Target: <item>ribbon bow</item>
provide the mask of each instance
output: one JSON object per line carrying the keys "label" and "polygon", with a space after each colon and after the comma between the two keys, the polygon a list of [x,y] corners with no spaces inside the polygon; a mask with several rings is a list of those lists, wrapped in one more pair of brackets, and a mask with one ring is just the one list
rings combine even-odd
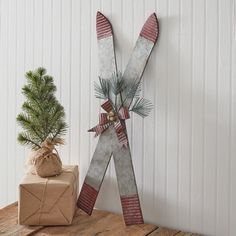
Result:
{"label": "ribbon bow", "polygon": [[130,117],[128,108],[124,107],[121,107],[118,112],[118,114],[116,114],[113,110],[112,103],[108,100],[104,101],[101,106],[107,113],[100,113],[99,120],[99,124],[92,128],[87,131],[90,132],[95,132],[95,137],[96,137],[106,130],[109,126],[114,125],[115,130],[119,141],[121,143],[122,147],[128,147],[128,141],[126,133],[126,129],[125,127],[124,120],[129,119]]}

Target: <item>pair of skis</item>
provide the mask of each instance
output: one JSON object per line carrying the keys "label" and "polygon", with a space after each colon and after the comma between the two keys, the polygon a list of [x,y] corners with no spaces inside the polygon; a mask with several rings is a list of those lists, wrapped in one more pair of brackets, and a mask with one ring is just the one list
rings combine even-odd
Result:
{"label": "pair of skis", "polygon": [[[141,209],[136,182],[135,177],[128,140],[127,133],[125,126],[125,120],[123,125],[125,130],[126,142],[125,148],[121,146],[120,140],[115,126],[111,125],[101,132],[98,142],[80,193],[77,204],[80,209],[84,210],[87,214],[91,215],[102,183],[112,155],[113,156],[117,178],[120,196],[124,219],[126,225],[140,224],[144,223]],[[131,82],[137,80],[141,80],[141,78],[152,50],[157,40],[159,32],[158,21],[155,13],[152,13],[147,20],[144,25],[137,40],[135,47],[123,75],[124,79]],[[102,78],[111,78],[113,73],[117,73],[117,70],[113,40],[113,33],[111,24],[107,18],[101,13],[97,11],[96,23],[98,46],[99,70],[99,76]],[[125,102],[129,107],[132,101],[131,99]],[[95,127],[92,131],[96,131]]]}

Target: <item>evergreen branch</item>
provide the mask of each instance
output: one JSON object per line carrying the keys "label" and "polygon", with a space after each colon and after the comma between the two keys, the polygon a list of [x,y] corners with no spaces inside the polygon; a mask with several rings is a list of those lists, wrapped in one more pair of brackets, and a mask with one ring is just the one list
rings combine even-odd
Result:
{"label": "evergreen branch", "polygon": [[39,74],[40,78],[41,77],[46,74],[46,69],[42,67],[39,67],[38,70],[37,68],[35,73]]}
{"label": "evergreen branch", "polygon": [[113,73],[111,78],[107,81],[109,81],[109,85],[111,89],[111,91],[114,95],[118,96],[117,95],[122,92],[124,84],[124,81],[121,73],[119,72],[120,73],[115,74],[117,73]]}
{"label": "evergreen branch", "polygon": [[28,135],[24,133],[21,133],[18,135],[18,139],[19,143],[23,144],[23,145],[27,144],[28,145],[32,144],[33,146],[34,147],[41,148],[41,146],[32,140],[27,136]]}
{"label": "evergreen branch", "polygon": [[65,122],[61,122],[63,123],[59,124],[59,127],[57,128],[56,133],[52,136],[52,140],[56,139],[58,136],[66,131],[67,126]]}
{"label": "evergreen branch", "polygon": [[103,79],[100,76],[99,78],[99,84],[95,82],[94,85],[95,93],[95,97],[97,98],[104,99],[108,99],[109,97],[109,82],[107,80]]}
{"label": "evergreen branch", "polygon": [[132,83],[127,83],[125,86],[123,93],[125,95],[122,106],[129,106],[129,104],[126,104],[128,99],[130,99],[132,103],[132,100],[136,97],[138,97],[140,92],[141,92],[141,80],[136,80]]}
{"label": "evergreen branch", "polygon": [[101,99],[106,99],[106,97],[103,92],[103,91],[97,82],[94,82],[95,97]]}
{"label": "evergreen branch", "polygon": [[33,90],[35,89],[33,89],[26,85],[26,87],[25,85],[22,89],[22,92],[26,97],[29,101],[34,102],[35,102],[37,107],[42,111],[43,111],[43,109],[41,105],[42,99],[43,98],[39,97]]}
{"label": "evergreen branch", "polygon": [[32,121],[25,115],[21,113],[21,115],[20,113],[17,117],[17,122],[23,126],[25,130],[29,131],[32,130],[34,134],[38,137],[41,142],[45,141],[43,139],[43,138],[37,131],[32,123]]}
{"label": "evergreen branch", "polygon": [[153,107],[152,103],[148,100],[143,98],[138,98],[134,103],[131,109],[129,110],[132,111],[144,118],[144,117],[148,116],[150,112],[153,108]]}
{"label": "evergreen branch", "polygon": [[39,115],[39,111],[38,113],[37,108],[36,110],[32,104],[30,104],[30,102],[25,101],[22,106],[23,111],[24,111],[29,114],[33,116],[38,117]]}
{"label": "evergreen branch", "polygon": [[53,127],[54,129],[54,124],[58,122],[61,118],[63,116],[65,116],[64,110],[62,106],[59,107],[59,105],[55,110],[53,115],[52,116],[52,122],[50,122],[51,124],[49,128],[48,129],[47,137],[51,132],[52,134]]}

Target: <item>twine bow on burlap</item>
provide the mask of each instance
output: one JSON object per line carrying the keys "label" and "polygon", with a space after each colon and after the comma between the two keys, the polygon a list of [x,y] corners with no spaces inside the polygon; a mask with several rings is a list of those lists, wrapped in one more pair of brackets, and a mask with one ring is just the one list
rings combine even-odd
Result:
{"label": "twine bow on burlap", "polygon": [[126,129],[124,121],[130,118],[129,112],[128,108],[124,107],[121,107],[118,112],[114,112],[111,102],[108,100],[104,101],[101,106],[107,113],[100,113],[99,120],[99,124],[92,128],[87,131],[90,132],[95,132],[95,137],[99,135],[105,131],[109,126],[114,125],[115,130],[120,144],[124,147],[128,148],[128,140],[126,132]]}

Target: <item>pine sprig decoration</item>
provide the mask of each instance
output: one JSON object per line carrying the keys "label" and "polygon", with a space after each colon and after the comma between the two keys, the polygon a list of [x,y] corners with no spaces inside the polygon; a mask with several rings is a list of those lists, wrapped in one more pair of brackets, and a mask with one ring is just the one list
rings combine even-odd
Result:
{"label": "pine sprig decoration", "polygon": [[62,136],[66,134],[67,129],[67,125],[65,121],[65,114],[63,106],[59,102],[55,97],[56,87],[51,76],[46,75],[46,70],[43,68],[39,68],[34,71],[30,71],[26,73],[27,84],[22,88],[22,92],[26,99],[22,106],[22,112],[17,116],[17,120],[18,124],[23,128],[23,132],[19,133],[18,138],[19,143],[30,146],[33,149],[37,149],[41,147],[41,143],[47,139],[49,139],[56,144],[62,144]]}
{"label": "pine sprig decoration", "polygon": [[132,111],[144,118],[144,117],[148,116],[150,112],[153,108],[153,107],[152,103],[148,100],[144,98],[137,98],[134,102],[130,110],[131,111]]}
{"label": "pine sprig decoration", "polygon": [[103,99],[108,99],[109,97],[109,87],[110,89],[109,82],[105,79],[103,79],[99,77],[99,84],[96,82],[94,82],[95,96],[96,98]]}
{"label": "pine sprig decoration", "polygon": [[108,81],[110,89],[113,94],[117,96],[117,95],[121,93],[124,88],[124,81],[121,73],[120,72],[118,73],[113,73],[112,76]]}
{"label": "pine sprig decoration", "polygon": [[123,106],[128,106],[131,104],[127,104],[127,100],[131,99],[132,101],[135,98],[139,98],[141,90],[141,84],[142,86],[141,80],[136,80],[132,83],[127,83],[127,81],[123,90],[123,94],[125,95],[123,99]]}
{"label": "pine sprig decoration", "polygon": [[121,73],[113,73],[110,79],[103,79],[99,77],[99,83],[95,83],[95,97],[102,99],[108,99],[111,103],[114,109],[117,114],[121,107],[127,107],[130,111],[134,112],[144,118],[144,117],[148,116],[153,107],[152,103],[148,100],[140,97],[141,92],[142,82],[140,79],[135,79],[137,80],[131,82],[125,80]]}

